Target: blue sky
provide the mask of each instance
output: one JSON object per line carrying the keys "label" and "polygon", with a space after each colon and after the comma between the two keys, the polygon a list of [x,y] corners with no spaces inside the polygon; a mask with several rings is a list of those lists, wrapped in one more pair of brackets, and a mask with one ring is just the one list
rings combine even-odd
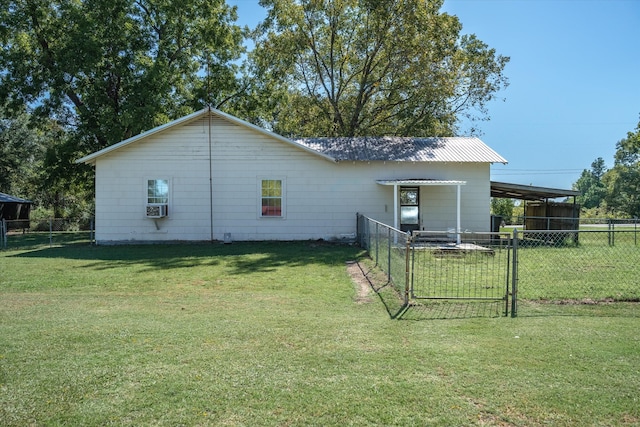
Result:
{"label": "blue sky", "polygon": [[[500,54],[512,58],[505,71],[511,85],[497,95],[498,100],[489,103],[490,121],[480,123],[481,139],[509,161],[507,165],[492,165],[491,180],[539,186],[569,189],[584,169],[589,169],[595,158],[602,157],[608,168],[612,166],[616,143],[636,128],[640,118],[640,0],[445,0],[443,12],[458,16],[463,26],[462,34],[474,34]],[[258,5],[258,0],[226,0],[229,4],[238,6],[238,24],[253,27],[265,17],[265,10]]]}

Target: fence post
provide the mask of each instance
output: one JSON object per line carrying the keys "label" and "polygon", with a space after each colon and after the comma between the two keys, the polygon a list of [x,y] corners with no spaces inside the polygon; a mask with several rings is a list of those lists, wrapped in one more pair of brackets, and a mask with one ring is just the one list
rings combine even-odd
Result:
{"label": "fence post", "polygon": [[376,244],[375,261],[375,265],[377,266],[379,262],[379,232],[378,228],[379,228],[377,221],[375,224],[375,232],[376,240],[375,238]]}
{"label": "fence post", "polygon": [[50,249],[52,246],[52,240],[53,222],[53,218],[49,218],[49,237]]}
{"label": "fence post", "polygon": [[517,317],[517,302],[518,280],[518,242],[519,238],[518,233],[518,229],[514,227],[513,236],[513,242],[512,246],[513,250],[512,280],[512,284],[511,313],[511,317],[513,318]]}
{"label": "fence post", "polygon": [[392,246],[391,237],[391,230],[389,227],[387,230],[388,243],[387,252],[387,257],[388,265],[387,263],[388,273],[388,280],[390,281],[392,280],[391,269],[391,252]]}
{"label": "fence post", "polygon": [[0,223],[0,246],[4,248],[5,250],[7,247],[7,236],[6,219],[5,221],[4,217]]}
{"label": "fence post", "polygon": [[413,237],[412,235],[407,235],[406,240],[405,263],[405,292],[404,305],[408,305],[409,296],[410,282],[412,276],[410,272],[410,257],[412,245]]}
{"label": "fence post", "polygon": [[610,217],[607,221],[608,223],[608,240],[609,246],[614,246],[615,244],[615,238],[614,225],[613,221]]}

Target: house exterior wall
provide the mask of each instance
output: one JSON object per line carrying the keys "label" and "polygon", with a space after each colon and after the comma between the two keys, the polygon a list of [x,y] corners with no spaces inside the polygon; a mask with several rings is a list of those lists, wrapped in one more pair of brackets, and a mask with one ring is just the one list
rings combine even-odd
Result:
{"label": "house exterior wall", "polygon": [[[355,213],[359,212],[382,222],[393,224],[393,187],[377,184],[376,180],[423,178],[468,181],[461,190],[462,228],[477,231],[488,231],[490,198],[489,164],[474,163],[456,164],[392,162],[344,162],[336,163],[247,127],[241,126],[221,118],[202,116],[194,121],[168,129],[96,158],[96,239],[98,243],[150,241],[194,241],[223,240],[227,232],[233,240],[298,240],[317,239],[336,240],[353,239],[356,231]],[[456,186],[421,187],[421,229],[442,230],[455,227]],[[284,215],[280,218],[260,217],[260,184],[262,179],[279,179],[284,183]],[[147,179],[165,179],[170,182],[168,216],[160,219],[150,219],[145,217]]]}

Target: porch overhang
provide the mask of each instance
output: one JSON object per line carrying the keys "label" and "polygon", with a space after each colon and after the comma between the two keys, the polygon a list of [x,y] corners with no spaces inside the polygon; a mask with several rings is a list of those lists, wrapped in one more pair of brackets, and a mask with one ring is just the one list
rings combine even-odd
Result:
{"label": "porch overhang", "polygon": [[460,206],[461,196],[461,186],[466,185],[466,181],[458,180],[419,179],[395,179],[391,180],[377,180],[376,182],[381,185],[392,186],[394,187],[394,228],[399,229],[399,221],[400,213],[398,187],[405,186],[457,186],[456,203],[456,218],[457,244],[460,244],[461,220]]}
{"label": "porch overhang", "polygon": [[455,185],[465,185],[467,181],[451,180],[422,179],[399,179],[397,180],[377,180],[376,182],[381,185],[406,186],[432,186]]}

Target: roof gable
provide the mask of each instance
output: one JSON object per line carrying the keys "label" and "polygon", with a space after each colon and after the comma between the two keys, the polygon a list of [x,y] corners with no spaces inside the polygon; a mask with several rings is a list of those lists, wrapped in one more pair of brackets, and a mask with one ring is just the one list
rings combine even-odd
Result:
{"label": "roof gable", "polygon": [[426,138],[404,137],[357,137],[351,138],[338,137],[334,138],[301,138],[294,141],[329,156],[339,161],[400,161],[423,162],[469,162],[492,163],[508,163],[505,159],[476,137],[434,137]]}
{"label": "roof gable", "polygon": [[97,158],[132,144],[156,134],[163,132],[175,127],[186,124],[208,114],[215,115],[239,126],[245,127],[271,137],[275,139],[331,161],[336,161],[332,157],[287,138],[269,131],[221,111],[214,109],[206,108],[193,113],[147,131],[115,144],[76,160],[76,163],[83,163],[94,164]]}

